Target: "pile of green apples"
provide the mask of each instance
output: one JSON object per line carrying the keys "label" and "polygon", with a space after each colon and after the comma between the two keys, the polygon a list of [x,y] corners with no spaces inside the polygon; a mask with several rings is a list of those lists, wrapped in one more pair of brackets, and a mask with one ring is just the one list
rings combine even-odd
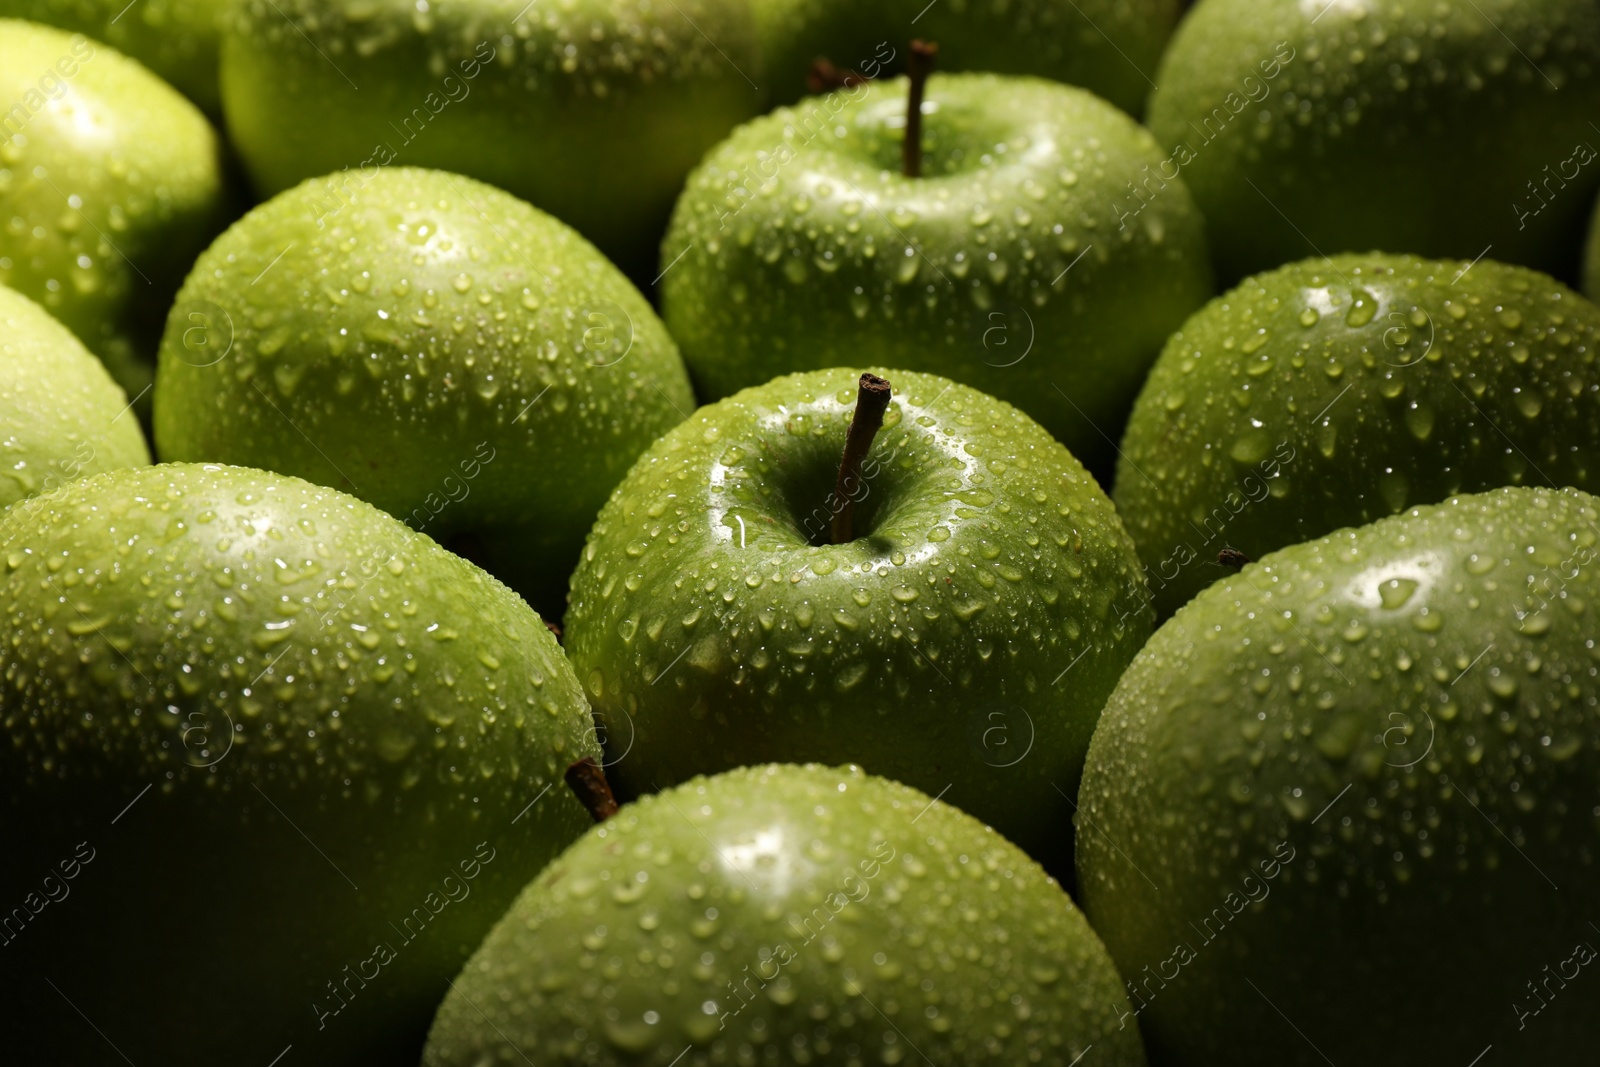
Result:
{"label": "pile of green apples", "polygon": [[1600,4],[1567,0],[0,0],[0,1064],[365,1067],[914,1065],[1589,1065],[1600,1029],[1600,361]]}

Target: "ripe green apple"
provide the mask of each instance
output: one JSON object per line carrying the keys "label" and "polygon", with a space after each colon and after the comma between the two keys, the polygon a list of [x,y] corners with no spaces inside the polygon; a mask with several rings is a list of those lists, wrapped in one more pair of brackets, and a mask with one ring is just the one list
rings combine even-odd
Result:
{"label": "ripe green apple", "polygon": [[862,83],[750,122],[710,154],[689,181],[662,246],[662,311],[702,395],[716,399],[784,372],[840,366],[863,358],[949,377],[1019,405],[1094,469],[1107,454],[1146,369],[1165,337],[1212,293],[1201,218],[1180,182],[1174,182],[1137,218],[1118,219],[1117,196],[1159,153],[1151,136],[1120,111],[1082,90],[1031,78],[956,73],[931,78],[922,109],[923,177],[901,174],[908,81]]}
{"label": "ripe green apple", "polygon": [[149,452],[125,394],[111,379],[105,369],[71,332],[24,296],[0,286],[0,473],[0,509],[32,494],[50,491],[65,481],[118,468],[150,464]]}
{"label": "ripe green apple", "polygon": [[[627,792],[667,786],[696,775],[775,759],[853,763],[945,798],[992,825],[1048,866],[1069,858],[1071,801],[1093,724],[1116,679],[1150,632],[1151,616],[1134,549],[1106,496],[1065,448],[1013,406],[932,375],[886,370],[896,395],[854,483],[842,489],[836,476],[857,396],[856,371],[833,369],[785,376],[702,409],[646,450],[601,511],[572,580],[564,645],[614,748],[612,774]],[[849,538],[833,544],[830,524],[848,500],[855,520]]]}
{"label": "ripe green apple", "polygon": [[1588,986],[1599,937],[1592,908],[1600,889],[1594,854],[1600,826],[1600,716],[1592,615],[1600,592],[1600,500],[1578,490],[1507,488],[1430,505],[1278,551],[1207,589],[1160,628],[1123,676],[1096,730],[1083,777],[1078,845],[1079,900],[1122,971],[1144,1037],[1161,1063],[1269,1065],[1522,1063],[1559,1067],[1591,1063],[1599,1031]]}
{"label": "ripe green apple", "polygon": [[172,309],[161,351],[154,438],[163,459],[216,460],[282,471],[353,492],[439,540],[452,540],[547,611],[559,614],[567,579],[594,516],[640,450],[694,408],[687,378],[672,340],[643,298],[587,241],[554,219],[501,191],[457,175],[411,168],[385,168],[355,189],[338,177],[308,181],[250,212],[201,256]]}
{"label": "ripe green apple", "polygon": [[1037,1063],[1065,1067],[1080,1060],[1133,1067],[1146,1062],[1131,1010],[1106,951],[1065,893],[1017,848],[969,816],[914,789],[847,767],[769,765],[739,769],[644,798],[592,830],[530,884],[461,972],[438,1013],[423,1060],[425,1067],[473,1067],[486,1063],[703,1065],[757,1060],[763,1047],[793,1063]]}
{"label": "ripe green apple", "polygon": [[1195,314],[1168,342],[1136,404],[1122,446],[1115,493],[1119,513],[1138,546],[1159,614],[1164,618],[1227,570],[1216,563],[1225,546],[1250,557],[1454,495],[1506,485],[1553,484],[1600,490],[1600,308],[1545,275],[1485,259],[1473,264],[1373,253],[1304,261],[1253,277]]}
{"label": "ripe green apple", "polygon": [[1146,121],[1169,156],[1161,171],[1180,173],[1208,221],[1212,252],[1224,283],[1304,256],[1381,248],[1470,259],[1485,254],[1570,277],[1576,267],[1582,224],[1600,186],[1599,139],[1588,121],[1600,110],[1600,9],[1590,0],[1477,0],[1464,4],[1403,0],[1199,0],[1172,37],[1151,95]]}
{"label": "ripe green apple", "polygon": [[27,1062],[117,1063],[106,1041],[135,1063],[269,1062],[292,1044],[297,1064],[415,1063],[429,1014],[462,962],[528,879],[583,830],[585,811],[558,783],[570,760],[597,750],[585,702],[561,651],[538,618],[502,584],[363,502],[302,481],[237,467],[168,465],[111,471],[17,503],[0,520],[0,612],[9,638],[0,645],[0,709],[9,742],[0,751],[0,829],[8,849],[0,880],[9,1053]]}
{"label": "ripe green apple", "polygon": [[872,77],[883,67],[899,71],[900,49],[909,33],[940,43],[940,64],[950,70],[1035,75],[1085,87],[1131,114],[1141,114],[1163,48],[1180,16],[1181,0],[1078,0],[1071,7],[1046,0],[981,0],[977,2],[928,4],[926,0],[754,0],[753,6],[775,102],[787,104],[798,100],[806,89],[809,66],[819,56]]}
{"label": "ripe green apple", "polygon": [[202,114],[172,88],[107,45],[31,23],[0,18],[0,122],[5,140],[0,145],[0,217],[10,221],[0,229],[0,282],[32,298],[72,330],[106,364],[119,385],[146,407],[153,355],[162,317],[186,269],[223,222],[223,187],[218,138]]}
{"label": "ripe green apple", "polygon": [[126,0],[0,0],[0,15],[37,22],[86,35],[134,58],[189,98],[211,116],[220,114],[217,68],[222,0],[141,0],[134,6]]}
{"label": "ripe green apple", "polygon": [[615,259],[652,277],[657,240],[684,177],[711,145],[759,109],[761,70],[752,15],[745,0],[568,0],[560,4],[464,0],[372,4],[361,0],[246,0],[228,10],[222,44],[222,92],[228,128],[260,192],[271,195],[313,175],[345,170],[357,182],[391,162],[456,170],[508,190],[573,225]]}

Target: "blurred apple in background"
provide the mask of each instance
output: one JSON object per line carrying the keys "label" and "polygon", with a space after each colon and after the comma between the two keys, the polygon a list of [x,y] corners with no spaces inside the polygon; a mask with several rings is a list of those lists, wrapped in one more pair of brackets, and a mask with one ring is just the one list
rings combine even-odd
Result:
{"label": "blurred apple in background", "polygon": [[676,347],[644,299],[613,266],[573,230],[505,193],[459,175],[413,168],[384,168],[358,184],[342,176],[309,181],[261,206],[230,228],[198,261],[170,315],[156,393],[156,444],[162,459],[217,460],[281,471],[347,490],[472,556],[555,618],[562,611],[567,579],[595,514],[640,450],[694,409],[694,401]]}
{"label": "blurred apple in background", "polygon": [[711,145],[760,108],[762,73],[753,22],[746,0],[572,0],[558,4],[479,0],[369,3],[365,0],[245,0],[231,9],[224,28],[222,89],[228,128],[260,193],[272,195],[306,178],[347,169],[354,176],[393,163],[445,168],[497,185],[568,222],[638,277],[654,278],[656,243],[684,176]]}
{"label": "blurred apple in background", "polygon": [[1423,0],[1199,0],[1179,28],[1162,60],[1146,121],[1204,212],[1222,282],[1306,256],[1375,249],[1472,259],[1485,254],[1571,278],[1576,270],[1582,226],[1600,185],[1599,136],[1589,122],[1600,110],[1600,7],[1591,0],[1480,0],[1458,5]]}
{"label": "blurred apple in background", "polygon": [[1474,264],[1372,253],[1305,260],[1253,277],[1197,312],[1167,344],[1135,406],[1123,443],[1115,491],[1119,512],[1138,546],[1158,611],[1164,617],[1227,571],[1216,562],[1225,547],[1257,559],[1268,551],[1465,492],[1516,484],[1600,488],[1600,307],[1543,274],[1485,259]]}
{"label": "blurred apple in background", "polygon": [[[995,827],[1053,870],[1069,867],[1071,807],[1083,754],[1102,703],[1151,628],[1148,598],[1133,547],[1106,496],[1066,449],[1013,407],[945,379],[897,370],[881,372],[895,390],[880,432],[866,447],[851,427],[864,391],[854,370],[836,369],[782,377],[702,409],[647,450],[601,512],[573,578],[565,637],[567,651],[613,746],[610,774],[633,792],[664,787],[700,774],[776,759],[852,762],[945,798]],[[840,471],[847,444],[860,463],[847,485]]]}
{"label": "blurred apple in background", "polygon": [[11,222],[0,229],[0,281],[37,301],[99,356],[142,413],[148,413],[152,362],[163,316],[193,259],[225,222],[220,148],[216,133],[195,106],[144,68],[105,45],[42,26],[0,18],[0,96],[16,102],[5,114],[4,182],[0,182],[0,216]]}
{"label": "blurred apple in background", "polygon": [[926,84],[917,178],[904,174],[909,82],[863,83],[748,123],[712,152],[689,180],[662,246],[662,311],[703,397],[714,400],[782,373],[871,361],[946,376],[1014,403],[1038,421],[1094,470],[1105,469],[1139,382],[1169,332],[1212,293],[1202,221],[1182,183],[1173,181],[1136,217],[1126,187],[1160,159],[1154,139],[1126,115],[1086,92],[1037,79],[973,74],[934,75]]}

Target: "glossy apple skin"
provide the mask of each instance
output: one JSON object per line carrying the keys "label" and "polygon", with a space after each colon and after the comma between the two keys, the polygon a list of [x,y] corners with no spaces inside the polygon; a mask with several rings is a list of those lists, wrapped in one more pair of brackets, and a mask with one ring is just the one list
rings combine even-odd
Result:
{"label": "glossy apple skin", "polygon": [[456,170],[501,187],[566,221],[631,269],[642,259],[653,267],[656,241],[684,177],[710,146],[761,107],[761,72],[752,17],[743,0],[586,0],[529,6],[508,0],[441,0],[420,11],[411,0],[249,0],[230,9],[224,30],[222,90],[228,128],[260,193],[269,196],[311,176],[397,163]]}
{"label": "glossy apple skin", "polygon": [[[1430,256],[1472,258],[1485,254],[1571,278],[1577,264],[1582,225],[1600,183],[1600,158],[1574,159],[1578,146],[1600,146],[1589,120],[1600,107],[1600,9],[1588,0],[1506,0],[1442,6],[1430,0],[1303,2],[1299,0],[1200,0],[1184,19],[1165,54],[1147,112],[1148,124],[1167,153],[1186,145],[1191,158],[1180,170],[1208,222],[1213,256],[1223,283],[1306,256],[1381,248]],[[1440,179],[1470,173],[1471,180]]]}
{"label": "glossy apple skin", "polygon": [[1084,87],[1133,115],[1141,114],[1163,47],[1182,13],[1180,0],[1077,0],[1075,7],[1044,0],[985,0],[956,4],[942,2],[929,6],[925,0],[753,0],[774,103],[792,104],[807,92],[806,76],[814,57],[827,56],[837,65],[876,77],[880,68],[902,73],[908,34],[939,43],[938,69],[1034,75]]}
{"label": "glossy apple skin", "polygon": [[959,810],[908,787],[846,767],[768,765],[696,780],[630,805],[588,833],[528,887],[460,974],[438,1013],[423,1062],[426,1067],[465,1067],[524,1055],[539,1064],[726,1063],[751,1046],[781,1049],[798,1062],[844,1063],[859,1050],[891,1062],[1034,1062],[1064,1067],[1090,1048],[1108,1064],[1143,1065],[1139,1033],[1104,948],[1064,892],[1015,846]]}
{"label": "glossy apple skin", "polygon": [[1597,204],[1597,210],[1591,218],[1585,246],[1584,259],[1581,275],[1581,283],[1584,294],[1594,299],[1600,294],[1600,204]]}
{"label": "glossy apple skin", "polygon": [[1138,399],[1123,442],[1114,494],[1119,512],[1139,548],[1159,615],[1165,617],[1227,571],[1216,562],[1224,546],[1258,559],[1269,551],[1455,495],[1507,485],[1564,485],[1600,490],[1600,308],[1544,274],[1484,259],[1464,272],[1469,263],[1367,253],[1308,260],[1253,277],[1198,311],[1168,343]]}
{"label": "glossy apple skin", "polygon": [[[65,1001],[68,997],[135,1062],[215,1063],[219,1048],[262,1049],[268,1060],[292,1042],[296,1058],[320,1065],[416,1061],[426,1020],[452,974],[524,883],[581,831],[588,817],[559,783],[568,762],[597,750],[584,699],[558,647],[538,618],[502,584],[368,505],[330,489],[242,468],[167,465],[110,472],[19,503],[0,518],[0,613],[10,637],[0,648],[0,711],[9,740],[0,758],[0,819],[9,851],[0,886],[15,905],[84,840],[96,857],[5,949],[15,1022],[9,1050],[34,1062],[113,1063],[115,1056]],[[398,957],[349,988],[345,1009],[324,1019],[313,1005],[338,1006],[327,986],[384,942]],[[469,880],[460,866],[483,841],[494,856]],[[435,913],[427,924],[402,925],[418,905]],[[428,893],[457,897],[435,909]]]}
{"label": "glossy apple skin", "polygon": [[227,231],[198,261],[169,316],[156,392],[156,443],[163,459],[216,460],[282,471],[350,491],[442,541],[469,539],[474,557],[548,611],[559,613],[569,574],[594,515],[640,451],[694,408],[692,394],[674,344],[644,299],[587,241],[561,223],[496,189],[457,175],[411,168],[384,168],[359,187],[334,179],[309,181],[259,207]]}
{"label": "glossy apple skin", "polygon": [[689,180],[662,248],[661,308],[703,397],[718,398],[785,372],[840,366],[864,359],[950,377],[1020,406],[1094,469],[1108,455],[1142,376],[1169,332],[1212,293],[1201,218],[1179,182],[1136,218],[1119,230],[1117,195],[1158,154],[1152,137],[1124,114],[1083,91],[1038,79],[958,74],[932,77],[925,107],[923,180],[900,175],[906,80],[860,86],[749,122],[712,153]]}
{"label": "glossy apple skin", "polygon": [[30,223],[0,228],[0,282],[32,298],[79,336],[132,398],[151,384],[151,364],[162,317],[187,268],[225,221],[219,139],[202,114],[172,88],[108,46],[31,23],[0,18],[0,98],[11,101],[0,158],[10,178],[0,188],[0,216]]}
{"label": "glossy apple skin", "polygon": [[639,792],[737,766],[779,759],[853,762],[949,800],[1006,834],[1046,865],[1068,860],[1072,797],[1094,720],[1121,671],[1148,635],[1152,618],[1133,548],[1105,495],[1064,448],[1012,406],[935,376],[885,370],[896,392],[864,473],[854,541],[816,548],[807,537],[827,527],[835,476],[856,394],[857,369],[836,369],[783,377],[702,409],[643,454],[600,514],[572,579],[564,647],[606,731],[616,780]]}
{"label": "glossy apple skin", "polygon": [[0,483],[0,510],[26,496],[55,489],[70,479],[119,468],[150,464],[150,455],[126,395],[112,380],[104,367],[71,332],[23,295],[0,286],[0,454],[4,459]]}
{"label": "glossy apple skin", "polygon": [[1506,488],[1424,507],[1278,551],[1204,591],[1158,631],[1122,678],[1094,735],[1080,795],[1079,900],[1127,979],[1152,1056],[1171,1064],[1468,1063],[1490,1044],[1505,1063],[1589,1064],[1598,1030],[1592,1003],[1574,987],[1533,1018],[1520,1018],[1514,1005],[1539,1006],[1528,990],[1581,943],[1597,944],[1591,905],[1599,891],[1595,781],[1600,774],[1600,732],[1592,615],[1600,587],[1600,500],[1577,490]]}
{"label": "glossy apple skin", "polygon": [[220,115],[217,68],[222,0],[142,0],[130,9],[126,0],[0,0],[0,15],[40,23],[83,34],[97,42],[102,41],[145,66],[212,116]]}

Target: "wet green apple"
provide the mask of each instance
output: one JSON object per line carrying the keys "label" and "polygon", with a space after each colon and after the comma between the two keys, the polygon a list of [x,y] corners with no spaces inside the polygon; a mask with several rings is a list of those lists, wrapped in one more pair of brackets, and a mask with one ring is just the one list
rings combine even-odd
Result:
{"label": "wet green apple", "polygon": [[0,15],[37,22],[86,35],[98,42],[102,41],[143,64],[211,115],[221,114],[217,72],[222,0],[141,0],[134,6],[126,0],[0,0]]}
{"label": "wet green apple", "polygon": [[[1215,261],[1224,283],[1307,255],[1383,249],[1470,259],[1485,254],[1570,277],[1577,263],[1583,221],[1600,186],[1599,140],[1588,122],[1600,107],[1600,10],[1589,0],[1480,0],[1460,5],[1424,0],[1199,0],[1177,30],[1156,76],[1146,119],[1168,158],[1162,170],[1180,173],[1206,217]],[[1471,180],[1440,180],[1441,175],[1468,175]]]}
{"label": "wet green apple", "polygon": [[639,452],[695,405],[676,347],[642,296],[593,246],[563,224],[495,188],[446,172],[388,167],[356,191],[334,178],[309,181],[259,207],[229,229],[198,261],[169,316],[156,392],[156,445],[163,459],[216,460],[282,471],[350,491],[434,537],[458,545],[549,612],[559,614],[569,574],[594,516]]}
{"label": "wet green apple", "polygon": [[568,222],[624,265],[653,278],[656,243],[683,178],[709,147],[761,107],[761,71],[752,16],[744,0],[571,0],[557,4],[502,0],[378,0],[248,0],[229,10],[222,45],[222,91],[228,128],[260,192],[270,195],[312,176],[338,171],[358,186],[376,169],[394,162],[456,170],[505,189]]}
{"label": "wet green apple", "polygon": [[1275,552],[1201,593],[1158,631],[1123,676],[1094,734],[1080,794],[1079,901],[1118,965],[1152,1057],[1176,1066],[1227,1063],[1281,1066],[1371,1063],[1534,1063],[1559,1067],[1591,1063],[1599,1029],[1586,988],[1600,935],[1594,923],[1600,739],[1593,614],[1600,587],[1600,500],[1578,490],[1505,488],[1423,507]]}
{"label": "wet green apple", "polygon": [[74,478],[151,462],[149,452],[125,394],[111,379],[104,367],[72,333],[28,298],[0,286],[0,472],[0,509],[32,494],[49,491]]}
{"label": "wet green apple", "polygon": [[113,49],[80,36],[24,22],[0,19],[0,98],[9,102],[0,120],[5,139],[0,153],[8,179],[0,187],[0,215],[13,222],[0,230],[0,282],[32,298],[77,334],[104,362],[130,397],[139,398],[148,387],[161,318],[194,258],[223,223],[223,190],[218,138],[202,114],[173,89]]}
{"label": "wet green apple", "polygon": [[[630,792],[665,787],[696,775],[775,759],[852,762],[949,800],[998,829],[1052,869],[1068,858],[1071,806],[1085,748],[1101,705],[1151,628],[1148,598],[1132,544],[1104,494],[1067,450],[1011,405],[933,375],[884,370],[895,394],[857,476],[842,490],[838,473],[858,398],[857,371],[835,369],[786,376],[701,409],[645,451],[600,514],[572,578],[565,647],[613,746],[611,774]],[[837,543],[833,523],[848,503],[853,526]]]}
{"label": "wet green apple", "polygon": [[1087,88],[1131,114],[1141,114],[1163,48],[1183,7],[1178,0],[1079,0],[1070,6],[1043,0],[981,0],[977,2],[928,4],[925,0],[754,0],[753,5],[775,103],[794,103],[806,90],[808,70],[815,57],[827,57],[837,65],[875,78],[882,70],[901,71],[905,41],[911,34],[940,43],[940,66],[950,70],[1036,75]]}
{"label": "wet green apple", "polygon": [[371,506],[328,488],[240,467],[165,465],[108,472],[20,502],[0,517],[0,614],[9,637],[0,647],[0,714],[9,740],[0,754],[0,826],[8,851],[0,882],[7,910],[0,931],[9,1000],[8,1053],[30,1062],[117,1063],[106,1037],[133,1063],[216,1063],[218,1055],[266,1063],[292,1045],[296,1063],[415,1063],[428,1016],[462,962],[529,878],[584,829],[586,813],[558,782],[570,760],[596,750],[586,704],[562,653],[539,619],[502,584]]}
{"label": "wet green apple", "polygon": [[1154,140],[1128,116],[1084,91],[1034,78],[938,73],[928,81],[922,109],[921,177],[903,174],[908,80],[859,84],[748,123],[711,153],[689,181],[662,246],[662,311],[703,396],[718,398],[785,372],[843,366],[862,359],[943,375],[1015,403],[1096,470],[1110,451],[1142,376],[1165,338],[1212,293],[1201,218],[1179,181],[1136,218],[1119,216],[1122,188],[1160,157]]}
{"label": "wet green apple", "polygon": [[586,835],[530,884],[459,975],[438,1013],[423,1061],[426,1067],[463,1067],[502,1062],[602,1065],[654,1063],[701,1067],[771,1050],[796,1063],[1030,1062],[1064,1067],[1082,1058],[1131,1067],[1145,1060],[1121,983],[1100,942],[1061,888],[1011,843],[959,810],[905,786],[846,767],[767,765],[699,779],[628,806]]}
{"label": "wet green apple", "polygon": [[1114,495],[1120,515],[1138,545],[1158,611],[1163,617],[1227,572],[1217,559],[1225,547],[1255,558],[1271,550],[1465,492],[1507,485],[1567,485],[1600,490],[1600,307],[1543,274],[1485,259],[1475,263],[1373,254],[1307,260],[1253,277],[1197,312],[1169,341],[1135,405],[1122,446]]}

